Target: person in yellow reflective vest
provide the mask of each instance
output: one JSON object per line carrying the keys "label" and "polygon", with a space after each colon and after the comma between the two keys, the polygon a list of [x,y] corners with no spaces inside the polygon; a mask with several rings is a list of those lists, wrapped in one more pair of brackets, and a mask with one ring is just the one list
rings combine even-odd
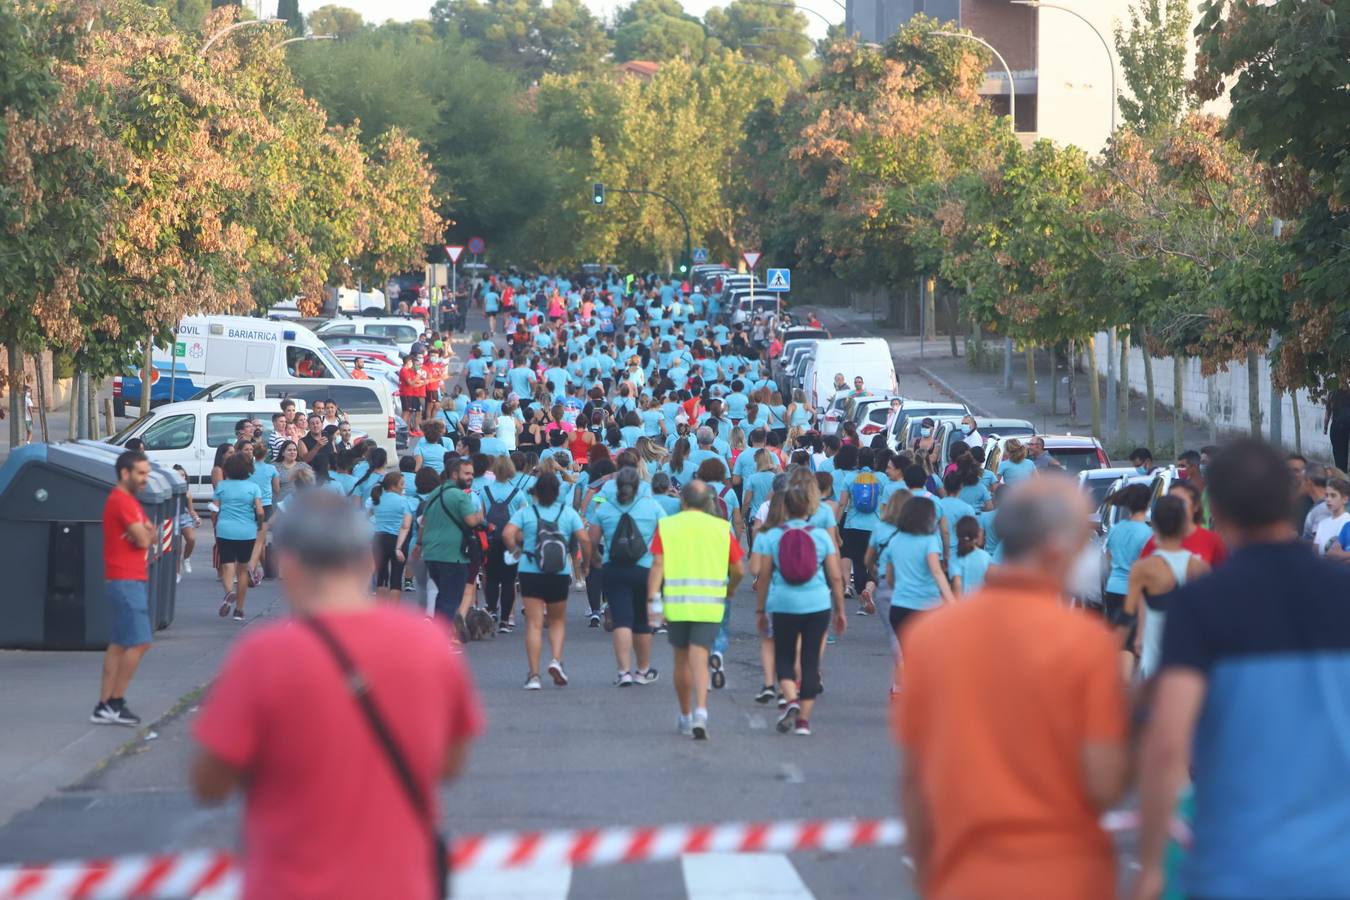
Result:
{"label": "person in yellow reflective vest", "polygon": [[664,615],[674,653],[674,680],[680,711],[678,731],[700,741],[708,738],[707,696],[709,687],[708,656],[721,624],[725,606],[743,576],[743,553],[727,521],[716,514],[715,495],[705,482],[693,479],[681,491],[681,512],[660,520],[651,546],[653,558],[648,581],[649,620]]}

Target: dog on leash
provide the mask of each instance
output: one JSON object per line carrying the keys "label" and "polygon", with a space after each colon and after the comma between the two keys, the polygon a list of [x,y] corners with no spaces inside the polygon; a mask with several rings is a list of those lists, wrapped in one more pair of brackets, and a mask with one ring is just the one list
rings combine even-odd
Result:
{"label": "dog on leash", "polygon": [[464,618],[468,641],[479,641],[491,638],[495,640],[496,632],[496,627],[492,617],[486,610],[480,607],[472,607]]}

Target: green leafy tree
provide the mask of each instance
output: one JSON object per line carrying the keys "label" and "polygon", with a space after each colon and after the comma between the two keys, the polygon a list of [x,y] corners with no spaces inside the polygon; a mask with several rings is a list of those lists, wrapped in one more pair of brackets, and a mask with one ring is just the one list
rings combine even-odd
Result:
{"label": "green leafy tree", "polygon": [[360,13],[347,7],[332,4],[328,4],[315,9],[308,17],[309,28],[316,34],[332,34],[344,39],[354,37],[366,28]]}
{"label": "green leafy tree", "polygon": [[1117,22],[1114,32],[1114,42],[1122,73],[1131,95],[1118,97],[1121,114],[1126,124],[1140,131],[1146,131],[1156,126],[1174,124],[1188,107],[1186,76],[1186,62],[1191,12],[1189,0],[1138,0],[1130,6],[1128,27]]}
{"label": "green leafy tree", "polygon": [[148,5],[164,9],[168,12],[171,20],[177,27],[190,31],[199,31],[204,25],[208,15],[215,6],[208,0],[147,0]]}
{"label": "green leafy tree", "polygon": [[708,32],[724,46],[740,52],[748,58],[769,62],[782,58],[801,62],[811,51],[813,44],[805,32],[807,24],[806,16],[798,10],[786,7],[735,0],[726,6],[709,9],[704,18]]}
{"label": "green leafy tree", "polygon": [[686,13],[678,0],[635,0],[632,4],[619,10],[616,15],[614,33],[614,58],[619,62],[638,59],[660,61],[679,59],[701,61],[710,48],[709,35],[702,22]]}
{"label": "green leafy tree", "polygon": [[432,21],[439,35],[455,35],[471,42],[485,61],[517,71],[529,83],[537,82],[546,73],[567,73],[593,70],[604,61],[610,50],[609,40],[601,24],[581,0],[559,0],[546,4],[540,0],[437,0],[431,11]]}
{"label": "green leafy tree", "polygon": [[276,17],[286,21],[293,34],[298,36],[305,34],[305,21],[299,7],[299,0],[278,0]]}

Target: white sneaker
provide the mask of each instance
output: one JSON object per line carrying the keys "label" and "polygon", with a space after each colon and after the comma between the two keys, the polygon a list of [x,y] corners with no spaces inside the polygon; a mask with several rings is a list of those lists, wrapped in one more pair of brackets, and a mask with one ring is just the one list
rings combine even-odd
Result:
{"label": "white sneaker", "polygon": [[709,734],[707,714],[695,712],[693,716],[692,723],[692,736],[694,740],[707,740]]}
{"label": "white sneaker", "polygon": [[684,736],[690,736],[692,733],[692,728],[693,722],[692,717],[681,714],[677,719],[677,727],[678,733]]}
{"label": "white sneaker", "polygon": [[541,681],[539,675],[530,675],[527,679],[524,685],[524,689],[530,691],[537,691],[542,689]]}
{"label": "white sneaker", "polygon": [[615,683],[617,687],[630,687],[634,685],[634,677],[632,673],[628,671],[625,671],[618,673]]}
{"label": "white sneaker", "polygon": [[183,559],[183,572],[187,574],[191,574],[193,570],[191,564],[190,559]]}
{"label": "white sneaker", "polygon": [[553,659],[548,666],[547,670],[555,684],[560,687],[568,684],[568,679],[559,660]]}

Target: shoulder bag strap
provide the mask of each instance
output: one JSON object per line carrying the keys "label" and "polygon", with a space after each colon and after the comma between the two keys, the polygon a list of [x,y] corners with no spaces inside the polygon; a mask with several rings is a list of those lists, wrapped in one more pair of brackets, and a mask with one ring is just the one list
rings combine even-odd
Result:
{"label": "shoulder bag strap", "polygon": [[349,692],[355,700],[365,720],[386,758],[412,808],[430,836],[434,852],[433,875],[437,882],[433,896],[446,897],[448,870],[448,849],[433,817],[430,800],[419,787],[412,769],[371,697],[369,683],[355,666],[354,662],[325,623],[314,617],[306,617],[301,620],[328,650],[341,672]]}

